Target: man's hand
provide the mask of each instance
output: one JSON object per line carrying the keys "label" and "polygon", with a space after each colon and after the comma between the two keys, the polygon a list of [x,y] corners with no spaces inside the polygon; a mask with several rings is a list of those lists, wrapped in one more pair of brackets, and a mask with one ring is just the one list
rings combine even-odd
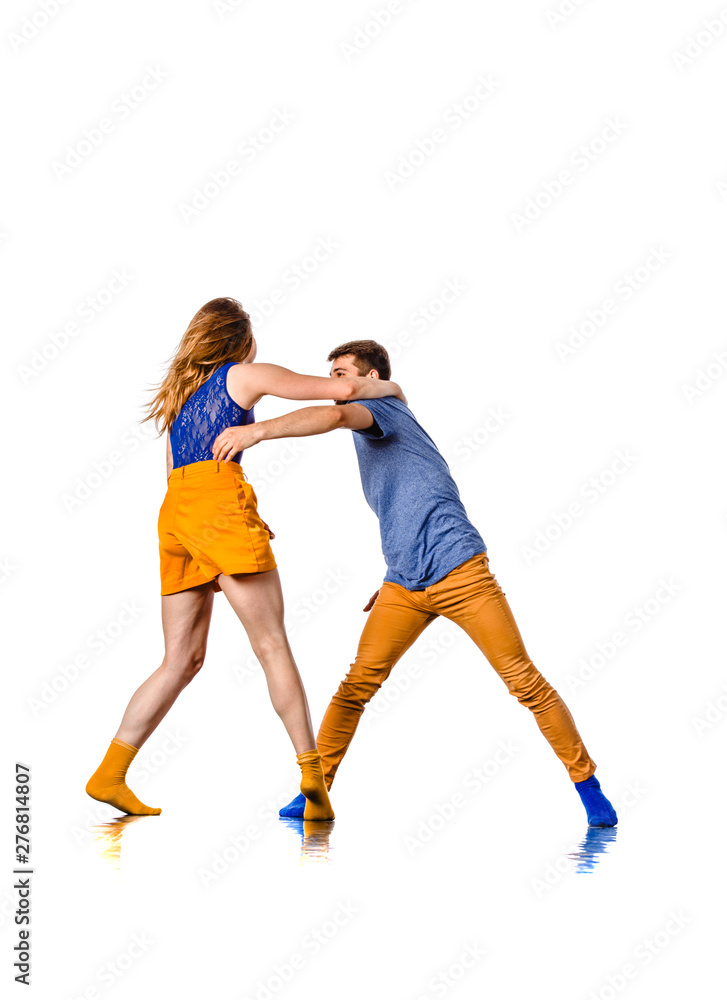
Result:
{"label": "man's hand", "polygon": [[214,460],[229,462],[233,456],[242,450],[248,449],[261,441],[262,436],[255,423],[243,426],[231,426],[222,431],[215,440],[212,447]]}
{"label": "man's hand", "polygon": [[367,604],[363,609],[364,613],[370,611],[374,604],[380,592],[379,588],[372,596],[369,600]]}

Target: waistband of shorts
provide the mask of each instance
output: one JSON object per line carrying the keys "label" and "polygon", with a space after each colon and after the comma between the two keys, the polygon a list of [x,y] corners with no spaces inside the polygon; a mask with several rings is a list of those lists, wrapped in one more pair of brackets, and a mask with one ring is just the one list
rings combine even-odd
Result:
{"label": "waistband of shorts", "polygon": [[228,462],[213,460],[205,460],[174,468],[168,478],[168,483],[169,481],[202,475],[214,474],[241,475],[246,479],[245,474],[240,464],[232,461]]}

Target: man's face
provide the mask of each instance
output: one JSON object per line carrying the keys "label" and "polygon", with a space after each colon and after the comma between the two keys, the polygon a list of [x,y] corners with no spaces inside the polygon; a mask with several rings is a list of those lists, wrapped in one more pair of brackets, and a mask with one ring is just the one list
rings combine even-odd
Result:
{"label": "man's face", "polygon": [[[346,376],[361,377],[362,373],[356,366],[354,362],[355,360],[354,355],[343,355],[333,361],[330,372],[331,377],[342,377]],[[365,377],[378,378],[378,373],[375,369],[371,369]]]}

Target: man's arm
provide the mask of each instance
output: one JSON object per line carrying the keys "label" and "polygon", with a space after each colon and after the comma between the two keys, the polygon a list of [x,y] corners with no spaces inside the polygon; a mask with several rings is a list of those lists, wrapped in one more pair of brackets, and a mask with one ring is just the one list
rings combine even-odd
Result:
{"label": "man's arm", "polygon": [[213,444],[213,456],[215,460],[229,461],[232,456],[241,450],[248,449],[261,441],[287,437],[310,436],[325,433],[340,427],[356,430],[367,429],[373,425],[375,419],[367,407],[354,403],[343,406],[318,406],[302,408],[272,419],[239,427],[229,427],[218,436]]}

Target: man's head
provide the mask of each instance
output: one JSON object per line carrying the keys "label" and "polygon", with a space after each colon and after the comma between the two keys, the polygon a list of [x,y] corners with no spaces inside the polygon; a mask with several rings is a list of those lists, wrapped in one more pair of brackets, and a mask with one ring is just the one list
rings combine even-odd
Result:
{"label": "man's head", "polygon": [[379,378],[386,380],[391,379],[391,367],[388,353],[382,345],[372,340],[360,340],[343,343],[328,355],[328,361],[333,362],[330,372],[331,377],[354,376],[361,376]]}

